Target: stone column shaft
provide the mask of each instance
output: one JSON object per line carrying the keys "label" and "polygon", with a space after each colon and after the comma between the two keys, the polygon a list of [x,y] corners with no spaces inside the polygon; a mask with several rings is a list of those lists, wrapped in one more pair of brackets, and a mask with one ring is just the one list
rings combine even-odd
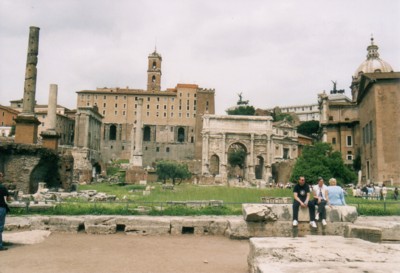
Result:
{"label": "stone column shaft", "polygon": [[36,88],[37,70],[36,66],[38,61],[39,39],[39,28],[31,26],[30,28],[27,58],[25,77],[24,91],[23,102],[23,108],[22,113],[26,115],[34,115],[35,97]]}
{"label": "stone column shaft", "polygon": [[51,130],[55,131],[56,127],[56,123],[57,103],[57,98],[58,86],[55,84],[51,84],[50,87],[49,94],[48,109],[47,118],[48,126],[47,130]]}

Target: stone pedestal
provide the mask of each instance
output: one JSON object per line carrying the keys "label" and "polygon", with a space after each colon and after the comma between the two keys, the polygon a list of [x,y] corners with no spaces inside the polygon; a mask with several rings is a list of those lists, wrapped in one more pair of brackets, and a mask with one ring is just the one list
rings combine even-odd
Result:
{"label": "stone pedestal", "polygon": [[15,120],[16,124],[15,141],[15,143],[28,144],[36,144],[37,142],[38,129],[38,125],[41,124],[37,118],[33,115],[19,115]]}
{"label": "stone pedestal", "polygon": [[57,151],[58,147],[58,141],[60,137],[58,133],[54,131],[45,131],[41,133],[42,141],[42,146],[47,148],[50,149]]}
{"label": "stone pedestal", "polygon": [[136,167],[134,166],[130,168],[126,171],[125,183],[138,183],[141,181],[147,180],[147,171],[140,167]]}

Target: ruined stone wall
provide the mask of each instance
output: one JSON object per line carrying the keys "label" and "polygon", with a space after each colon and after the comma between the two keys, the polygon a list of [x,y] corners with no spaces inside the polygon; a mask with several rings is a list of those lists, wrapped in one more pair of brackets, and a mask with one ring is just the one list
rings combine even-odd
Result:
{"label": "ruined stone wall", "polygon": [[290,182],[290,177],[296,161],[294,160],[286,160],[288,161],[283,161],[272,165],[272,170],[273,178],[275,181],[275,183],[285,183]]}
{"label": "ruined stone wall", "polygon": [[69,155],[60,156],[53,151],[36,145],[16,144],[0,144],[0,169],[5,175],[5,183],[8,187],[23,191],[25,193],[35,193],[37,190],[39,182],[45,182],[49,188],[60,188],[69,189],[69,187],[72,182],[72,172],[71,167],[73,160]]}

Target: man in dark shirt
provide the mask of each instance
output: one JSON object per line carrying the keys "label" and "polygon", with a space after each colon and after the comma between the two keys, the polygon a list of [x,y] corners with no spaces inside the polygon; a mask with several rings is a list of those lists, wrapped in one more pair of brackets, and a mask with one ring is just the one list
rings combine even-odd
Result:
{"label": "man in dark shirt", "polygon": [[313,202],[309,202],[310,198],[310,189],[309,185],[305,183],[305,179],[302,175],[298,180],[298,184],[295,185],[293,192],[294,192],[293,211],[293,226],[297,226],[298,224],[298,216],[299,208],[300,206],[304,208],[308,207],[309,211],[310,223],[311,227],[316,228],[317,228],[315,221],[315,206]]}
{"label": "man in dark shirt", "polygon": [[3,174],[4,173],[0,172],[0,251],[6,250],[8,249],[3,246],[2,235],[4,229],[6,213],[9,211],[6,201],[10,201],[10,197],[7,189],[2,184],[3,178]]}

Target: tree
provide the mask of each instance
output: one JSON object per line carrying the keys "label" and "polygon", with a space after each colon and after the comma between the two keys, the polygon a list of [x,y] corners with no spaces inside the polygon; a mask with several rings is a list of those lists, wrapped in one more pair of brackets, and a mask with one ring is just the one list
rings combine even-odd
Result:
{"label": "tree", "polygon": [[256,111],[254,107],[246,105],[247,106],[237,106],[236,108],[232,109],[225,110],[228,115],[244,115],[251,116],[255,115],[255,111]]}
{"label": "tree", "polygon": [[300,124],[297,128],[297,132],[304,135],[311,137],[312,137],[318,134],[319,132],[320,125],[319,121],[314,121],[314,120],[312,121],[307,121]]}
{"label": "tree", "polygon": [[241,168],[243,168],[245,160],[246,155],[246,151],[242,149],[237,149],[239,150],[232,150],[228,152],[228,163],[233,167],[238,166]]}
{"label": "tree", "polygon": [[305,176],[308,181],[312,183],[317,181],[318,177],[323,177],[326,181],[333,177],[336,178],[339,184],[345,184],[354,182],[357,178],[355,173],[353,172],[345,165],[340,152],[332,150],[332,146],[327,143],[317,143],[313,146],[305,146],[302,154],[298,159],[292,172],[291,181],[297,181],[298,177]]}
{"label": "tree", "polygon": [[169,161],[158,161],[156,165],[156,175],[157,173],[159,179],[163,180],[164,185],[168,179],[172,179],[172,183],[175,184],[175,182],[178,178],[180,180],[179,184],[181,183],[183,179],[188,179],[192,176],[188,169],[188,166],[184,164],[180,164],[175,162]]}

